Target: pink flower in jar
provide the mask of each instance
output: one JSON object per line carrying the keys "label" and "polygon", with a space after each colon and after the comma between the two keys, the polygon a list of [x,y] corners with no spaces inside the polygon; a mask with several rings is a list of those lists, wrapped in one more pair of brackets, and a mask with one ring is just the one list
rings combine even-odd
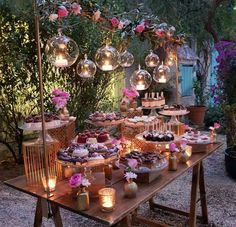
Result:
{"label": "pink flower in jar", "polygon": [[169,149],[171,153],[176,152],[177,147],[175,143],[170,143],[169,145]]}
{"label": "pink flower in jar", "polygon": [[140,33],[142,33],[143,32],[145,28],[145,24],[144,23],[140,23],[142,24],[137,25],[135,29],[135,32]]}
{"label": "pink flower in jar", "polygon": [[69,16],[68,15],[68,9],[67,11],[66,7],[62,6],[59,6],[58,9],[58,17],[61,18]]}
{"label": "pink flower in jar", "polygon": [[73,4],[72,2],[71,9],[73,14],[76,15],[81,14],[81,9],[82,9],[80,5],[75,2]]}
{"label": "pink flower in jar", "polygon": [[132,170],[136,168],[138,164],[137,160],[135,159],[128,159],[128,165],[131,169]]}
{"label": "pink flower in jar", "polygon": [[80,186],[82,179],[82,175],[78,173],[76,174],[75,174],[72,176],[71,177],[69,181],[69,183],[70,187],[75,188]]}
{"label": "pink flower in jar", "polygon": [[120,22],[116,17],[113,17],[110,21],[112,25],[114,28],[118,27],[118,26]]}

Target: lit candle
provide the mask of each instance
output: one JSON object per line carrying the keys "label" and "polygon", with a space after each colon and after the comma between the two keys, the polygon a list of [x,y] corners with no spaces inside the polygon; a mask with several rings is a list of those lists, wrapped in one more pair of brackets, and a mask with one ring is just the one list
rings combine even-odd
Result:
{"label": "lit candle", "polygon": [[45,191],[47,191],[47,186],[49,190],[49,192],[55,191],[56,183],[56,181],[57,177],[55,176],[49,176],[48,181],[48,183],[46,183],[46,178],[44,177],[43,176],[42,181]]}
{"label": "lit candle", "polygon": [[102,188],[104,189],[100,189],[98,193],[99,195],[99,203],[100,207],[103,212],[110,212],[114,210],[115,202],[115,200],[116,192],[114,188]]}
{"label": "lit candle", "polygon": [[105,59],[104,63],[101,68],[103,71],[111,71],[113,68],[111,64],[110,65],[110,61],[106,60]]}
{"label": "lit candle", "polygon": [[59,55],[55,61],[54,65],[57,67],[63,67],[61,68],[66,67],[68,66],[68,60],[64,58],[62,57],[64,56]]}
{"label": "lit candle", "polygon": [[166,83],[167,79],[166,81],[166,78],[163,76],[162,75],[158,81],[160,83]]}

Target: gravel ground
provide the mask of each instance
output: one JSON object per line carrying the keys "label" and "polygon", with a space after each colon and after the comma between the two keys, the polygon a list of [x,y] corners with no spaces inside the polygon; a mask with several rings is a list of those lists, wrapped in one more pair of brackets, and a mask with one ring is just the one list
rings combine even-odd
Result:
{"label": "gravel ground", "polygon": [[[206,186],[210,224],[207,226],[232,227],[236,227],[236,181],[227,176],[224,166],[224,152],[225,146],[223,146],[208,158],[204,162]],[[36,204],[36,200],[32,197],[18,191],[10,188],[0,183],[0,227],[22,227],[33,226],[34,213]],[[191,183],[191,170],[167,186],[166,188],[156,195],[156,199],[159,203],[182,209],[187,210],[189,206],[190,191]],[[187,226],[187,219],[179,216],[158,210],[155,212],[149,210],[147,202],[141,206],[138,212],[150,219],[154,219],[162,221],[169,225],[178,227]],[[61,208],[61,213],[64,226],[67,227],[77,226],[82,227],[92,226],[101,227],[102,225],[78,215],[72,213]],[[43,219],[43,227],[49,227],[54,226],[52,220]],[[220,135],[220,140],[225,141],[224,137]],[[198,222],[198,226],[205,227]],[[200,214],[200,209],[198,211]]]}

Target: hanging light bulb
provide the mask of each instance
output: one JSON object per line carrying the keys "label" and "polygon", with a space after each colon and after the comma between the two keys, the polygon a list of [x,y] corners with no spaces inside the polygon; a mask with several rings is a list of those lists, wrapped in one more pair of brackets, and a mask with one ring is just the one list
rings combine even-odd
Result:
{"label": "hanging light bulb", "polygon": [[75,63],[79,54],[79,49],[75,41],[68,37],[59,33],[59,35],[57,36],[52,37],[47,43],[45,51],[47,56],[48,61],[55,66],[61,68],[68,67]]}
{"label": "hanging light bulb", "polygon": [[153,72],[153,79],[158,83],[167,83],[167,82],[170,78],[170,68],[167,66],[163,64],[161,65],[160,66],[155,68]]}
{"label": "hanging light bulb", "polygon": [[98,49],[95,55],[95,62],[98,68],[102,70],[103,71],[110,71],[116,69],[119,65],[119,57],[120,59],[119,53],[115,48],[111,46],[107,43],[106,44],[106,45]]}
{"label": "hanging light bulb", "polygon": [[94,62],[88,59],[87,60],[87,56],[85,53],[84,59],[79,62],[76,68],[77,72],[78,75],[83,78],[89,78],[95,75],[96,71],[96,66]]}
{"label": "hanging light bulb", "polygon": [[120,65],[123,67],[130,67],[134,62],[134,57],[131,53],[126,50],[124,52],[120,54]]}
{"label": "hanging light bulb", "polygon": [[145,59],[145,63],[147,67],[154,67],[158,66],[158,65],[160,61],[158,55],[154,54],[152,50],[151,50],[149,55],[147,55]]}
{"label": "hanging light bulb", "polygon": [[130,83],[132,87],[133,86],[136,90],[145,90],[151,85],[152,79],[151,75],[145,70],[141,69],[139,64],[139,66],[138,70],[134,71],[134,72],[131,77],[130,79]]}

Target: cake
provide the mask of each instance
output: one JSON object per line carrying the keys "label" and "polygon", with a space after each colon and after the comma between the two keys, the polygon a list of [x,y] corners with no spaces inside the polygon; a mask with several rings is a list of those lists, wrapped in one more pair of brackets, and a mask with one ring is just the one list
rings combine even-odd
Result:
{"label": "cake", "polygon": [[146,132],[143,134],[143,138],[148,141],[159,142],[169,142],[174,140],[174,136],[172,132],[168,131],[162,132],[154,131],[150,131],[152,132]]}
{"label": "cake", "polygon": [[105,142],[110,139],[109,133],[105,130],[86,130],[78,134],[76,140],[78,144],[85,143],[101,143]]}
{"label": "cake", "polygon": [[104,163],[104,160],[108,159],[112,157],[118,157],[119,151],[119,147],[115,145],[112,145],[109,147],[101,143],[97,143],[99,144],[87,144],[85,145],[73,144],[67,148],[66,149],[62,149],[57,152],[57,156],[58,160],[68,163],[76,164],[80,165],[87,164],[92,162],[93,163],[99,164],[100,163]]}
{"label": "cake", "polygon": [[145,93],[145,97],[142,100],[142,106],[145,107],[159,107],[165,105],[165,99],[162,91],[160,95],[159,96],[159,92],[155,93],[154,92],[150,93]]}
{"label": "cake", "polygon": [[104,122],[107,121],[113,121],[122,119],[122,117],[120,113],[110,112],[112,113],[107,113],[96,111],[96,112],[89,115],[89,120],[94,121],[92,122],[100,121]]}
{"label": "cake", "polygon": [[[35,128],[41,128],[42,126],[42,119],[41,115],[39,115],[33,114],[35,115],[31,115],[25,118],[24,122],[24,126],[26,129]],[[60,125],[61,123],[59,116],[53,113],[44,113],[45,125],[45,126],[49,128],[50,127],[55,127]]]}
{"label": "cake", "polygon": [[200,131],[194,130],[196,131],[192,131],[186,132],[183,136],[183,138],[187,139],[189,145],[190,144],[206,144],[211,142],[211,138],[208,135],[204,134],[203,135]]}
{"label": "cake", "polygon": [[182,106],[184,105],[175,104],[171,106],[164,106],[164,108],[163,113],[167,115],[182,115],[187,113],[187,111],[186,107]]}

